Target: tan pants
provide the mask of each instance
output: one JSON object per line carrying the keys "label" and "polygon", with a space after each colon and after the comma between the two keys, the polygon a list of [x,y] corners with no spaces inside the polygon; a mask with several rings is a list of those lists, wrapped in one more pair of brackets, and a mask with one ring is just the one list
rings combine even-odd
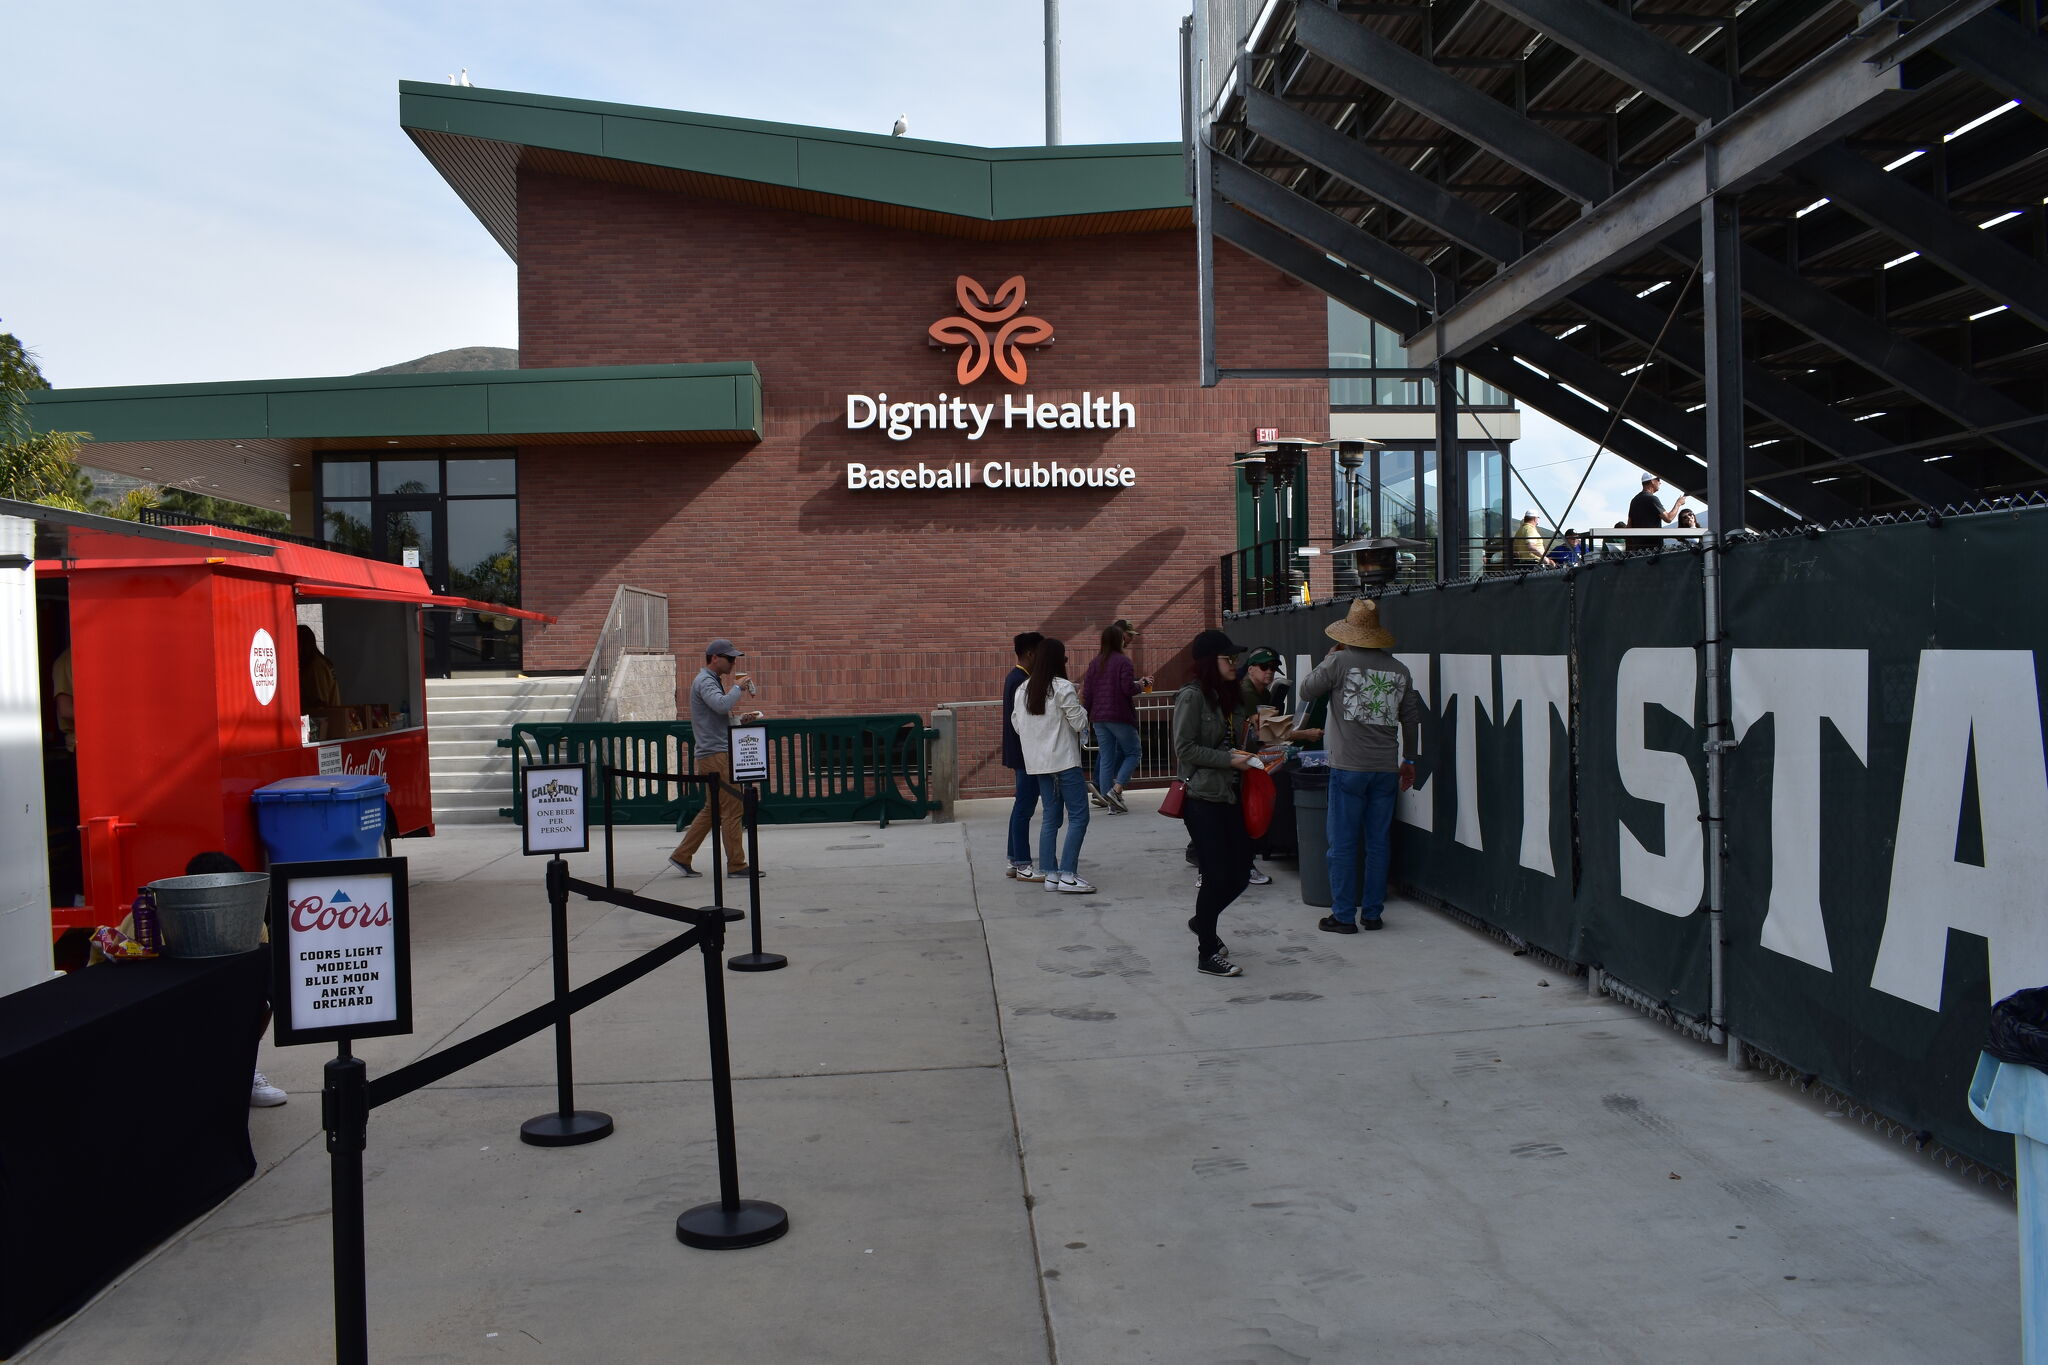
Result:
{"label": "tan pants", "polygon": [[[695,770],[700,774],[716,773],[722,781],[719,797],[721,831],[726,852],[725,869],[730,872],[745,870],[746,864],[742,811],[742,794],[732,781],[731,757],[729,753],[714,753],[698,756]],[[671,856],[678,863],[690,864],[709,833],[711,825],[710,791],[708,785],[704,788],[705,804],[698,811]]]}

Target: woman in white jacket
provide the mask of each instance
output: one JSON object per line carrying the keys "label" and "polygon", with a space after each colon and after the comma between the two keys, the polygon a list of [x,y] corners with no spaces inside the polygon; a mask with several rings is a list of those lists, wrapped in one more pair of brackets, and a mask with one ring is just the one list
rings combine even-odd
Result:
{"label": "woman in white jacket", "polygon": [[[1011,718],[1020,740],[1027,772],[1038,775],[1043,812],[1040,839],[1040,863],[1046,891],[1079,894],[1093,893],[1096,888],[1077,875],[1079,852],[1090,820],[1083,763],[1082,737],[1089,727],[1086,711],[1066,673],[1067,652],[1063,641],[1046,637],[1038,646],[1027,682],[1017,689]],[[1063,814],[1068,828],[1063,852],[1058,846],[1058,835]]]}

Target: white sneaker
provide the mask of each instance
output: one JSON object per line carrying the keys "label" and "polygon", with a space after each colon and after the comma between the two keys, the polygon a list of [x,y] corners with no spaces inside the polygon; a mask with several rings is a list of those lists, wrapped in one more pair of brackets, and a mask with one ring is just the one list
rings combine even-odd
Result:
{"label": "white sneaker", "polygon": [[1039,872],[1034,866],[1028,865],[1013,865],[1008,875],[1018,880],[1026,882],[1037,882],[1044,879],[1044,874]]}
{"label": "white sneaker", "polygon": [[287,1103],[288,1097],[285,1091],[270,1083],[260,1070],[253,1073],[250,1103],[251,1107],[275,1107]]}
{"label": "white sneaker", "polygon": [[1255,865],[1251,869],[1249,875],[1249,885],[1263,885],[1270,884],[1273,879]]}
{"label": "white sneaker", "polygon": [[1090,894],[1095,892],[1096,888],[1090,883],[1076,876],[1062,878],[1057,888],[1061,893],[1076,894]]}

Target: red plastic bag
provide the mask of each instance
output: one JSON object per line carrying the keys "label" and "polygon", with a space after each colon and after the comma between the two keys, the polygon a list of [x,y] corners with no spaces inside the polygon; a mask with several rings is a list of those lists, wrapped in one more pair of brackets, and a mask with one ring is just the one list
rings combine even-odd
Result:
{"label": "red plastic bag", "polygon": [[1247,768],[1240,773],[1239,803],[1247,833],[1255,840],[1263,837],[1269,830],[1277,798],[1276,786],[1269,773],[1259,768]]}

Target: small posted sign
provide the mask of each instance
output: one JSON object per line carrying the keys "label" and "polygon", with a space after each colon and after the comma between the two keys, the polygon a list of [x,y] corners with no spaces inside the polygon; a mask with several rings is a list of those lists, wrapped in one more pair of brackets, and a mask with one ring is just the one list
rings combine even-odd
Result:
{"label": "small posted sign", "polygon": [[766,727],[761,725],[732,727],[729,731],[729,738],[733,780],[737,782],[766,781],[769,767],[768,753],[769,747]]}
{"label": "small posted sign", "polygon": [[526,855],[580,852],[588,850],[588,771],[582,764],[529,766],[520,770],[523,807],[523,851]]}
{"label": "small posted sign", "polygon": [[407,862],[403,857],[272,864],[270,924],[274,970],[275,1042],[280,1046],[405,1034],[412,1031]]}

